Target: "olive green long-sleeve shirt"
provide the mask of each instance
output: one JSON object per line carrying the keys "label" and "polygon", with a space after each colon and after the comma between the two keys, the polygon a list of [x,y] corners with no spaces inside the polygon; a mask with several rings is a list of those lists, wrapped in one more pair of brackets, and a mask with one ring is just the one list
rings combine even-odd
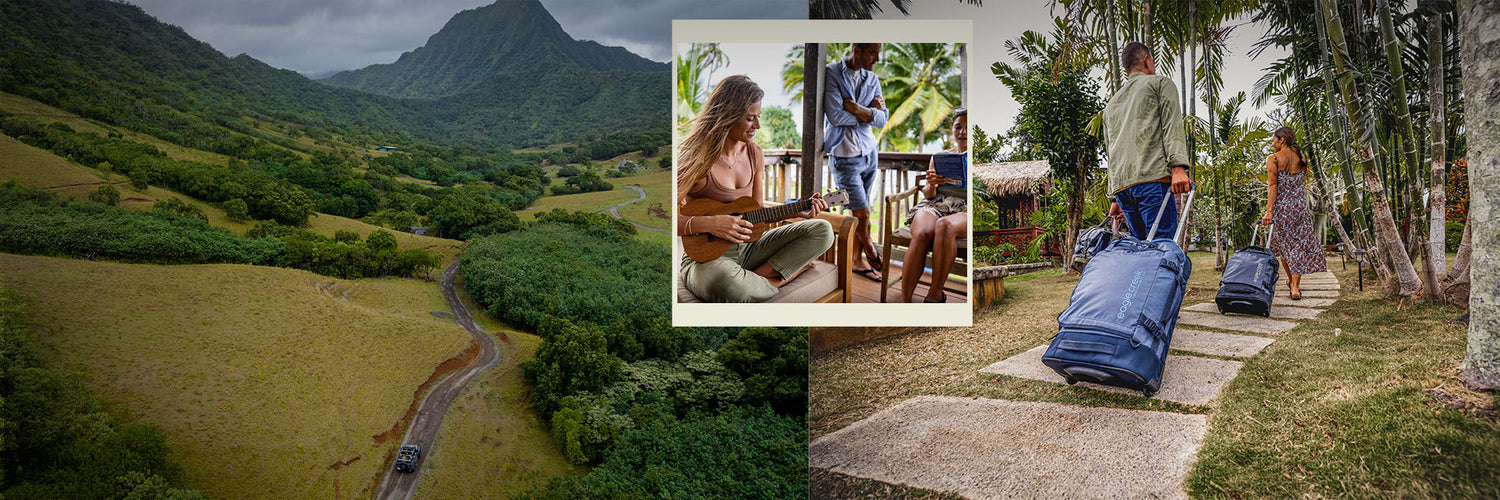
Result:
{"label": "olive green long-sleeve shirt", "polygon": [[1170,177],[1172,166],[1188,166],[1188,154],[1177,88],[1169,77],[1134,72],[1110,99],[1103,111],[1103,129],[1108,155],[1109,196],[1112,200],[1115,193],[1135,185]]}

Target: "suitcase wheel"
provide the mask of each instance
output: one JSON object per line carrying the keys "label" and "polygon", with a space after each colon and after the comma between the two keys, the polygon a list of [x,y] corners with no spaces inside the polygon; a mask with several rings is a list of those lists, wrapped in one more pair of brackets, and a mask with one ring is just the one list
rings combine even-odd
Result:
{"label": "suitcase wheel", "polygon": [[1155,391],[1148,389],[1143,389],[1142,392],[1144,396],[1144,397],[1149,398],[1153,397],[1155,393]]}
{"label": "suitcase wheel", "polygon": [[1065,379],[1068,385],[1074,385],[1078,383],[1077,379],[1070,376],[1066,377],[1065,378]]}

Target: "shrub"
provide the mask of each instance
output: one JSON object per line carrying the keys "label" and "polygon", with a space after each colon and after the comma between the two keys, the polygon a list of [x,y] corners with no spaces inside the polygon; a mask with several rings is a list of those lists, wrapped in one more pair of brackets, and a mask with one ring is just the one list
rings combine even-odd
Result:
{"label": "shrub", "polygon": [[110,184],[103,184],[89,193],[88,198],[91,201],[113,206],[118,206],[121,194],[118,188]]}

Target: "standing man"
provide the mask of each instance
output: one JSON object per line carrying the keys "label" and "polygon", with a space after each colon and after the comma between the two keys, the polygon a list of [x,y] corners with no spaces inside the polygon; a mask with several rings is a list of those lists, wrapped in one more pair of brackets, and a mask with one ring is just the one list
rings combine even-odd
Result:
{"label": "standing man", "polygon": [[871,70],[880,59],[881,43],[854,43],[849,57],[826,66],[823,110],[826,122],[823,146],[830,158],[836,184],[850,195],[849,207],[857,220],[854,233],[857,252],[853,272],[876,282],[882,281],[879,257],[870,238],[870,194],[876,174],[878,150],[872,127],[885,127],[888,117],[878,78]]}
{"label": "standing man", "polygon": [[[1177,207],[1172,195],[1188,192],[1192,183],[1188,173],[1188,157],[1183,120],[1177,89],[1169,77],[1157,75],[1150,48],[1142,43],[1133,41],[1126,44],[1121,55],[1122,65],[1131,73],[1125,83],[1110,99],[1103,112],[1104,139],[1108,154],[1109,195],[1113,202],[1110,209],[1110,217],[1124,217],[1131,234],[1139,239],[1170,238],[1176,233]],[[1155,235],[1146,235],[1164,202],[1167,206]]]}

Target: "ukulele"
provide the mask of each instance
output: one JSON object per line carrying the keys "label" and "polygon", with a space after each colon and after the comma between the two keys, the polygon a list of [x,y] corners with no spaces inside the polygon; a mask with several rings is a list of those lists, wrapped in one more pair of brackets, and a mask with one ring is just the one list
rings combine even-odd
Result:
{"label": "ukulele", "polygon": [[[811,207],[812,203],[810,199],[781,205],[762,208],[760,204],[752,197],[746,196],[729,203],[724,203],[705,198],[696,199],[685,204],[679,211],[682,215],[693,216],[736,215],[753,224],[748,241],[757,241],[767,228],[768,224],[795,216]],[[707,233],[680,236],[685,253],[696,262],[706,262],[719,258],[735,243]],[[840,189],[821,197],[829,206],[849,204],[849,195]]]}

